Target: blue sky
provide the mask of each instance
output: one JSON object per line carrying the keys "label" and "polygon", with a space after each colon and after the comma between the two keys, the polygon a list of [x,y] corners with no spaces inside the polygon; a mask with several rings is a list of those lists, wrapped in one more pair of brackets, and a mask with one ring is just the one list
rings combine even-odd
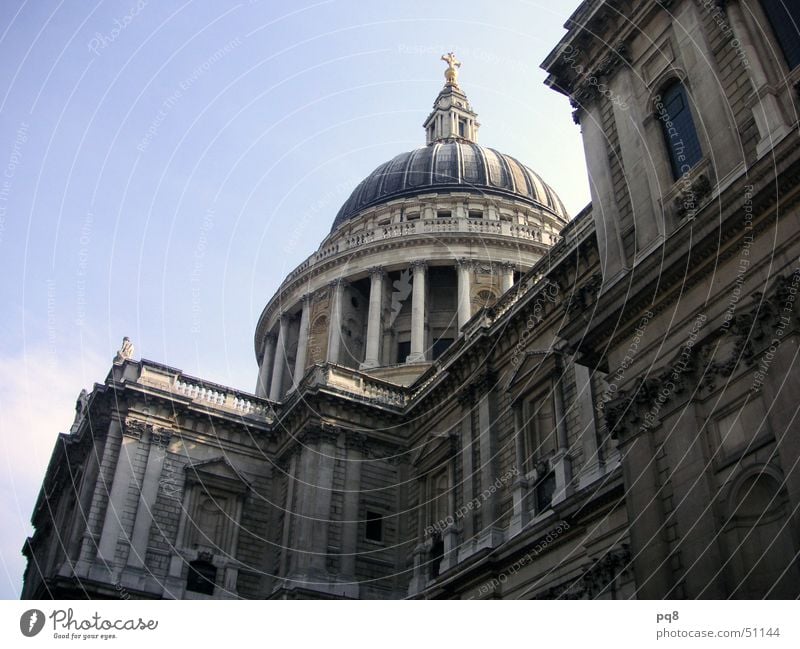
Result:
{"label": "blue sky", "polygon": [[423,121],[444,81],[440,54],[453,49],[463,64],[459,79],[481,121],[480,142],[516,157],[544,176],[574,214],[590,200],[582,147],[567,99],[544,87],[539,64],[563,34],[563,24],[578,2],[273,2],[253,0],[236,3],[123,0],[119,2],[5,2],[0,7],[0,264],[3,312],[0,335],[0,598],[18,597],[24,563],[19,551],[30,530],[29,517],[57,433],[70,427],[75,399],[81,388],[103,381],[123,335],[132,338],[137,356],[163,362],[197,376],[252,391],[256,378],[252,336],[260,311],[285,275],[316,249],[350,190],[382,161],[424,144]]}

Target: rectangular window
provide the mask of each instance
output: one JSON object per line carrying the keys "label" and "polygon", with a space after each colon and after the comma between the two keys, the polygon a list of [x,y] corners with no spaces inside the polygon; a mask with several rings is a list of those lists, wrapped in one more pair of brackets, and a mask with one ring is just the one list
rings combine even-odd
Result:
{"label": "rectangular window", "polygon": [[437,213],[437,218],[450,218],[451,216],[451,211],[449,210],[438,210]]}
{"label": "rectangular window", "polygon": [[480,210],[469,210],[468,215],[469,218],[478,219],[483,218],[483,212]]}
{"label": "rectangular window", "polygon": [[383,518],[381,514],[373,511],[366,511],[365,536],[366,540],[377,542],[383,542]]}
{"label": "rectangular window", "polygon": [[186,589],[195,592],[208,595],[214,595],[214,590],[217,570],[210,562],[198,560],[189,564],[189,570],[187,578]]}
{"label": "rectangular window", "polygon": [[530,472],[537,467],[538,463],[546,460],[554,454],[557,449],[557,438],[556,421],[552,390],[549,386],[546,390],[539,393],[527,402],[523,412],[525,437],[524,442],[525,455],[523,465],[526,472]]}
{"label": "rectangular window", "polygon": [[399,363],[405,363],[408,356],[410,355],[411,344],[410,340],[405,342],[398,342],[398,350],[396,362]]}
{"label": "rectangular window", "polygon": [[677,180],[693,168],[702,158],[702,151],[692,116],[687,93],[685,88],[681,83],[676,81],[666,89],[660,102],[657,106],[657,118],[661,121],[665,142],[667,148],[674,180]]}
{"label": "rectangular window", "polygon": [[537,479],[535,486],[535,498],[536,508],[535,513],[539,514],[550,508],[555,490],[555,475],[553,471],[550,471]]}
{"label": "rectangular window", "polygon": [[431,525],[437,530],[441,532],[447,523],[450,512],[449,509],[449,479],[448,470],[446,467],[431,475],[429,479],[429,520]]}
{"label": "rectangular window", "polygon": [[417,220],[421,217],[419,212],[414,212],[412,213],[408,213],[406,216],[406,220],[409,221]]}
{"label": "rectangular window", "polygon": [[449,347],[453,342],[453,338],[439,338],[433,343],[432,352],[432,360],[437,360]]}
{"label": "rectangular window", "polygon": [[797,1],[785,0],[762,0],[761,4],[790,69],[794,69],[800,65],[800,5]]}
{"label": "rectangular window", "polygon": [[466,120],[462,119],[459,119],[458,125],[459,131],[459,136],[465,138],[467,137],[467,125]]}

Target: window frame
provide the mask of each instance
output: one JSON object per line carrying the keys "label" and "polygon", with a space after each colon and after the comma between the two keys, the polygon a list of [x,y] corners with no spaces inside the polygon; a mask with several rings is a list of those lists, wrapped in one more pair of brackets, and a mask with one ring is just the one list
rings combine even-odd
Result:
{"label": "window frame", "polygon": [[[701,165],[705,157],[703,145],[697,128],[688,87],[684,79],[672,76],[659,85],[660,90],[653,99],[654,116],[657,122],[666,152],[666,156],[673,183],[677,183],[685,176],[689,175]],[[668,104],[678,99],[682,100],[683,105],[682,110],[676,114],[669,114],[668,109]],[[672,140],[677,137],[684,146],[679,154]],[[684,114],[682,118],[683,122],[680,129],[676,123],[676,117]],[[669,95],[677,89],[681,91],[678,96],[673,97]],[[690,159],[686,156],[687,151],[695,155]],[[693,142],[684,142],[688,137],[692,138]]]}
{"label": "window frame", "polygon": [[[524,398],[522,402],[523,430],[523,443],[524,455],[522,463],[526,476],[532,476],[540,463],[545,462],[550,470],[550,460],[558,451],[558,428],[553,379],[544,382]],[[549,402],[550,414],[552,428],[549,434],[548,447],[553,446],[549,450],[543,451],[543,445],[542,432],[539,428],[538,421],[541,410],[540,404],[546,401]]]}
{"label": "window frame", "polygon": [[790,20],[793,20],[796,28],[800,29],[800,15],[796,16],[792,16],[790,10],[785,2],[782,2],[780,8],[774,7],[770,9],[767,8],[768,1],[760,0],[758,4],[770,28],[772,35],[774,41],[783,56],[784,63],[790,72],[794,72],[800,69],[800,35],[796,32],[794,36],[796,40],[794,44],[796,49],[794,64],[786,47],[792,43],[784,40],[786,35],[783,30],[783,23],[779,20],[780,16],[773,15],[775,11],[784,11]]}
{"label": "window frame", "polygon": [[[368,508],[365,510],[364,521],[364,532],[363,537],[366,542],[378,544],[384,545],[385,541],[386,532],[384,523],[386,516],[375,508]],[[374,523],[376,520],[379,524],[379,538],[373,538],[370,534],[370,523]]]}
{"label": "window frame", "polygon": [[[185,590],[190,592],[213,597],[217,586],[217,580],[219,576],[219,568],[213,564],[210,560],[198,558],[188,563],[188,569],[185,586]],[[209,574],[202,572],[199,568],[207,569]],[[211,571],[213,571],[213,580],[210,575]]]}

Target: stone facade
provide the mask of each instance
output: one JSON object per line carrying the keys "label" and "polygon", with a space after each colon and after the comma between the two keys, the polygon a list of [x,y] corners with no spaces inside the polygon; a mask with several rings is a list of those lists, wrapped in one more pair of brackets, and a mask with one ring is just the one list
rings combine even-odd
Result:
{"label": "stone facade", "polygon": [[[386,175],[370,176],[343,207],[321,249],[289,275],[259,320],[255,343],[259,370],[256,397],[196,379],[156,362],[119,357],[104,382],[79,399],[74,426],[56,444],[24,549],[29,561],[22,597],[273,598],[796,598],[799,593],[800,478],[797,427],[800,259],[800,149],[796,115],[800,74],[783,39],[755,37],[773,18],[769,4],[736,2],[588,0],[569,19],[566,35],[544,63],[548,85],[572,98],[592,181],[592,203],[568,223],[553,192],[512,159],[475,145],[478,124],[449,60],[448,81],[424,127],[434,170],[441,150],[484,156],[486,188],[464,187],[458,165],[455,180],[376,198],[386,188]],[[402,163],[407,183],[418,152],[382,165],[385,173]],[[506,188],[491,185],[490,158],[505,169]]]}

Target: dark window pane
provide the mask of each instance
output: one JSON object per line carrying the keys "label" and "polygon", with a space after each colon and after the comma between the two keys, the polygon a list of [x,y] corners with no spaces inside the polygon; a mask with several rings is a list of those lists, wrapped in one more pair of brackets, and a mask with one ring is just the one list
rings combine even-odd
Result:
{"label": "dark window pane", "polygon": [[430,552],[429,573],[429,577],[432,579],[438,577],[440,570],[440,566],[444,553],[444,544],[440,537],[437,536],[432,545]]}
{"label": "dark window pane", "polygon": [[212,564],[205,561],[193,561],[189,566],[186,589],[190,591],[197,592],[202,594],[213,595],[216,576],[216,569]]}
{"label": "dark window pane", "polygon": [[407,358],[410,354],[411,345],[410,340],[406,342],[400,342],[398,345],[398,352],[396,362],[399,363],[405,363]]}
{"label": "dark window pane", "polygon": [[367,540],[380,542],[383,541],[383,517],[378,513],[370,511],[366,511],[366,523],[365,536]]}
{"label": "dark window pane", "polygon": [[453,342],[453,338],[439,338],[434,342],[432,350],[432,360],[437,360],[449,347]]}
{"label": "dark window pane", "polygon": [[762,6],[767,16],[790,69],[794,69],[800,65],[800,3],[795,0],[762,0]]}
{"label": "dark window pane", "polygon": [[702,151],[693,120],[686,91],[683,85],[679,83],[674,83],[665,91],[661,100],[661,105],[657,107],[657,116],[661,122],[674,180],[678,179],[698,163],[702,157]]}
{"label": "dark window pane", "polygon": [[551,507],[555,486],[555,476],[553,471],[549,471],[545,476],[540,479],[535,488],[536,494],[536,513],[538,514]]}

